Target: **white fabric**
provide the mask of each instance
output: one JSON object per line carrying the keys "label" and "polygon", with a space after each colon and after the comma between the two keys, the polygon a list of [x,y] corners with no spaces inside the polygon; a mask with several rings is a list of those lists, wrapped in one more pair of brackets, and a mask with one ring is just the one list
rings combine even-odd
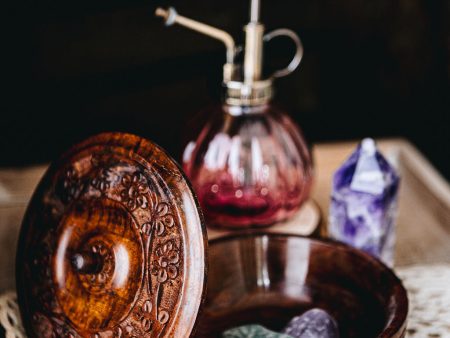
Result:
{"label": "white fabric", "polygon": [[450,338],[450,265],[443,264],[441,265],[423,265],[411,266],[397,269],[397,274],[403,281],[405,287],[408,291],[409,303],[409,315],[407,329],[407,337],[416,338],[425,338],[429,337],[436,338]]}
{"label": "white fabric", "polygon": [[0,323],[6,331],[6,338],[26,338],[23,330],[16,297],[16,292],[10,291],[5,293],[0,296]]}

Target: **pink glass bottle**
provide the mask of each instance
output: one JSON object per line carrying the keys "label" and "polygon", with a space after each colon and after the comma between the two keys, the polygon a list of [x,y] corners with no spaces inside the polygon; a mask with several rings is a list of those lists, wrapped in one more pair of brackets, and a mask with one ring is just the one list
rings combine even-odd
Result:
{"label": "pink glass bottle", "polygon": [[285,113],[267,104],[242,110],[239,114],[231,114],[228,105],[211,112],[213,117],[207,124],[195,142],[189,143],[184,153],[183,168],[191,181],[210,225],[233,227],[243,227],[259,225],[268,225],[291,216],[300,206],[308,196],[312,177],[311,158],[306,144],[297,127]]}
{"label": "pink glass bottle", "polygon": [[[183,157],[183,168],[190,179],[196,192],[209,226],[240,228],[269,225],[287,218],[294,214],[308,197],[311,185],[312,171],[311,157],[301,132],[284,111],[277,109],[271,102],[273,94],[273,78],[286,76],[297,68],[303,55],[303,49],[299,38],[293,31],[286,29],[279,29],[264,35],[264,27],[259,21],[259,0],[251,0],[251,21],[243,28],[246,33],[245,48],[236,48],[232,37],[227,33],[217,29],[178,15],[172,8],[167,11],[158,8],[157,14],[165,18],[167,24],[177,23],[223,41],[227,48],[227,62],[224,66],[224,100],[223,104],[207,112],[209,120],[198,135],[194,136],[185,149]],[[262,44],[278,36],[287,36],[295,42],[297,51],[291,63],[285,68],[266,78],[262,76]],[[244,52],[244,64],[235,64],[236,54]]]}

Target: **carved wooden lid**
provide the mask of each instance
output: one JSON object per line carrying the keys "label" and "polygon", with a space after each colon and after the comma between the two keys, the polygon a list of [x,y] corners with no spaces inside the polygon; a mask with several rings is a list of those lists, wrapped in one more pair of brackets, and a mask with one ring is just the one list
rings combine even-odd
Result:
{"label": "carved wooden lid", "polygon": [[201,214],[194,194],[178,166],[162,149],[147,140],[129,134],[107,133],[91,138],[73,148],[51,166],[41,181],[30,203],[22,225],[17,256],[17,289],[22,316],[29,337],[87,337],[92,338],[115,337],[187,337],[193,329],[205,290],[205,267],[206,237]]}

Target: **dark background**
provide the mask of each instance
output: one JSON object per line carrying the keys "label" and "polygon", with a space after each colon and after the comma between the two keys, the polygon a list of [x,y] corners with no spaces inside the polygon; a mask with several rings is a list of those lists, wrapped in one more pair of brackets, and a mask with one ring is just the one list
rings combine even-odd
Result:
{"label": "dark background", "polygon": [[[135,0],[41,0],[37,1],[15,0],[2,4],[1,77],[3,84],[1,92],[0,166],[24,165],[51,160],[73,143],[101,131],[128,131],[150,138],[179,158],[186,121],[217,99],[225,51],[220,43],[179,27],[166,28],[152,13],[157,5],[174,5],[181,14],[209,23],[231,32],[237,41],[242,41],[242,25],[247,22],[248,1],[178,0],[169,1]],[[300,69],[290,76],[277,82],[277,101],[291,112],[291,116],[300,124],[310,142],[392,136],[401,136],[413,141],[446,177],[450,179],[450,110],[449,97],[450,57],[449,44],[450,3],[443,0],[288,0],[284,1],[262,0],[262,18],[268,30],[281,27],[293,28],[302,38],[306,52]],[[291,50],[288,44],[273,42],[267,56],[269,68],[283,64]]]}

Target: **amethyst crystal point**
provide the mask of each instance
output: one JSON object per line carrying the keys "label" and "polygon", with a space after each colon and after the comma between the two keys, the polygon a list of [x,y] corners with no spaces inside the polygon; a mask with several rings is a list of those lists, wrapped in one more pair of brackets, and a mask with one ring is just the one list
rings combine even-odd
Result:
{"label": "amethyst crystal point", "polygon": [[271,331],[260,325],[254,324],[246,325],[230,329],[222,333],[222,338],[292,338],[291,336],[284,334]]}
{"label": "amethyst crystal point", "polygon": [[381,259],[389,265],[393,264],[395,233],[394,229],[397,206],[397,197],[399,182],[399,178],[395,171],[377,149],[373,139],[364,139],[357,149],[341,167],[334,173],[329,223],[329,232],[332,237],[363,250]]}
{"label": "amethyst crystal point", "polygon": [[294,317],[288,324],[282,332],[285,333],[295,338],[339,338],[339,331],[335,320],[326,312],[320,309],[311,309],[300,316]]}

